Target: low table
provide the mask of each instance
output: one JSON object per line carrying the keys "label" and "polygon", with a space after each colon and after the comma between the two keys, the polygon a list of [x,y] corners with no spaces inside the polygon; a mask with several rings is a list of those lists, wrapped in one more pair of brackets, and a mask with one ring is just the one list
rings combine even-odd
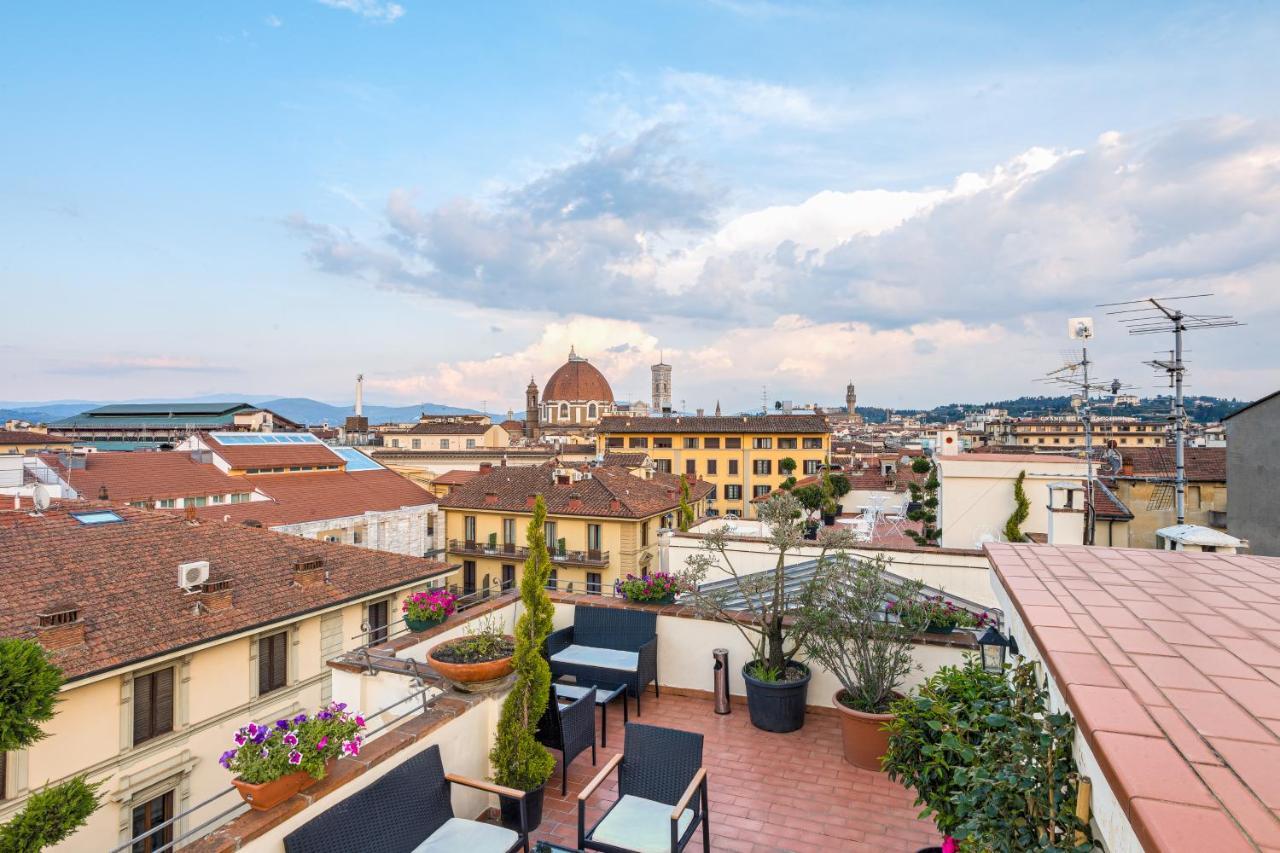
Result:
{"label": "low table", "polygon": [[607,746],[607,705],[621,695],[623,699],[624,723],[628,721],[628,704],[626,700],[626,685],[622,684],[572,682],[568,683],[558,680],[552,684],[557,698],[573,701],[583,696],[594,687],[596,691],[595,703],[601,710],[601,747]]}

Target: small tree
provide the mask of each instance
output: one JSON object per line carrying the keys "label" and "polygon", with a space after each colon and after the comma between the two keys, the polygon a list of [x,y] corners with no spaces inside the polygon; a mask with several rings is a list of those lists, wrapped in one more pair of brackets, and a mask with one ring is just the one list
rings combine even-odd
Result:
{"label": "small tree", "polygon": [[824,498],[821,488],[816,484],[801,485],[791,490],[791,494],[796,498],[802,508],[809,514],[819,511],[822,507]]}
{"label": "small tree", "polygon": [[880,555],[871,560],[856,560],[840,551],[827,560],[819,563],[814,582],[805,588],[795,624],[807,656],[835,675],[844,689],[842,699],[849,707],[868,713],[885,713],[898,688],[916,665],[913,655],[913,639],[925,626],[922,619],[913,621],[913,616],[891,621],[886,614],[886,602],[899,598],[915,599],[923,587],[919,581],[895,581],[885,572],[886,562]]}
{"label": "small tree", "polygon": [[680,531],[688,531],[693,525],[695,521],[695,515],[690,500],[690,488],[686,475],[680,474],[680,500],[678,510],[678,526]]}
{"label": "small tree", "polygon": [[545,589],[551,571],[551,563],[545,538],[546,505],[543,497],[538,495],[526,535],[529,551],[520,585],[523,612],[516,623],[513,661],[515,681],[503,704],[494,746],[490,753],[494,780],[497,784],[525,791],[534,791],[543,785],[554,770],[555,761],[549,750],[536,740],[537,725],[548,705],[551,679],[549,665],[542,653],[546,638],[551,631],[554,607]]}
{"label": "small tree", "polygon": [[779,472],[785,475],[789,475],[796,470],[797,466],[796,459],[789,457],[784,457],[778,461]]}
{"label": "small tree", "polygon": [[1028,519],[1030,504],[1025,492],[1024,483],[1026,474],[1025,470],[1020,472],[1014,483],[1014,493],[1015,509],[1006,522],[1004,530],[1005,539],[1010,542],[1022,542],[1024,537],[1020,526]]}
{"label": "small tree", "polygon": [[[37,724],[52,719],[63,677],[61,670],[49,660],[46,650],[34,640],[0,639],[0,760],[6,751],[24,748],[47,736]],[[31,795],[22,810],[11,821],[0,827],[0,851],[7,853],[35,853],[68,837],[86,821],[99,805],[97,791],[101,783],[88,784],[82,775],[61,784],[45,788]]]}
{"label": "small tree", "polygon": [[[721,618],[737,629],[755,650],[756,661],[768,672],[785,673],[787,665],[799,651],[804,641],[804,629],[789,626],[785,620],[797,610],[805,589],[787,588],[785,568],[788,554],[804,544],[804,526],[801,503],[793,493],[775,492],[759,506],[758,514],[768,531],[765,537],[777,555],[774,569],[742,574],[730,559],[728,534],[723,527],[704,536],[701,550],[686,559],[688,595],[694,606],[708,616]],[[827,559],[828,553],[853,544],[847,533],[831,531],[820,539],[819,562]],[[713,572],[722,572],[735,582],[723,587],[703,590],[697,587]],[[736,599],[743,601],[741,609],[731,608],[729,602]]]}
{"label": "small tree", "polygon": [[[917,458],[912,465],[912,470],[918,473],[928,472],[928,476],[923,487],[914,482],[908,484],[912,501],[921,504],[919,508],[911,510],[908,514],[908,519],[922,523],[922,530],[916,531],[908,528],[905,532],[920,546],[937,545],[942,531],[936,527],[937,516],[936,511],[938,504],[937,493],[940,485],[935,464],[922,458]],[[920,470],[920,462],[924,462],[924,471]]]}

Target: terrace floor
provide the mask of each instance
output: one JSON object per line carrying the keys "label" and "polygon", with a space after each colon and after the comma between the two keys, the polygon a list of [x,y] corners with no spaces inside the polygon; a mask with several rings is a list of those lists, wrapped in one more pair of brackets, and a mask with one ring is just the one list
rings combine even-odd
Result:
{"label": "terrace floor", "polygon": [[[731,715],[717,716],[709,699],[665,694],[656,699],[651,692],[645,695],[640,722],[699,732],[705,736],[704,763],[708,771],[712,850],[757,853],[781,851],[912,851],[941,842],[932,824],[918,818],[911,793],[882,774],[858,769],[844,761],[837,718],[810,712],[802,729],[786,735],[757,730],[750,723],[746,706],[735,702]],[[597,767],[592,767],[589,750],[570,764],[567,796],[559,796],[560,769],[548,784],[542,824],[531,838],[576,845],[577,794],[613,754],[620,752],[624,741],[621,707],[615,702],[609,709],[608,749],[597,748]],[[586,818],[589,827],[617,796],[616,772],[593,794]],[[696,836],[688,850],[701,850],[701,839]],[[630,719],[637,720],[633,701]]]}

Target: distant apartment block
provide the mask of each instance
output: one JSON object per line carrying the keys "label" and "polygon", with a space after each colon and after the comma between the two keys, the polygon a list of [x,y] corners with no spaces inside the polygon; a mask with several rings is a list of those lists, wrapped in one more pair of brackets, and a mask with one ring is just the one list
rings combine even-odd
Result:
{"label": "distant apartment block", "polygon": [[1227,456],[1227,471],[1233,495],[1233,506],[1226,527],[1231,534],[1248,541],[1250,553],[1280,557],[1280,391],[1276,391],[1223,419],[1228,433]]}

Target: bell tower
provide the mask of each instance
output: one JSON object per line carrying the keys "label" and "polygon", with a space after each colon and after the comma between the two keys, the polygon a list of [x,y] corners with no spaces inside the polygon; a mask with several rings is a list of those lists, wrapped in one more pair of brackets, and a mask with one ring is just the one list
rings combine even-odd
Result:
{"label": "bell tower", "polygon": [[846,403],[847,413],[851,416],[855,414],[857,401],[855,384],[851,380],[847,386],[846,391]]}
{"label": "bell tower", "polygon": [[532,376],[530,382],[526,389],[526,416],[524,426],[524,435],[529,442],[536,442],[540,436],[539,390]]}

